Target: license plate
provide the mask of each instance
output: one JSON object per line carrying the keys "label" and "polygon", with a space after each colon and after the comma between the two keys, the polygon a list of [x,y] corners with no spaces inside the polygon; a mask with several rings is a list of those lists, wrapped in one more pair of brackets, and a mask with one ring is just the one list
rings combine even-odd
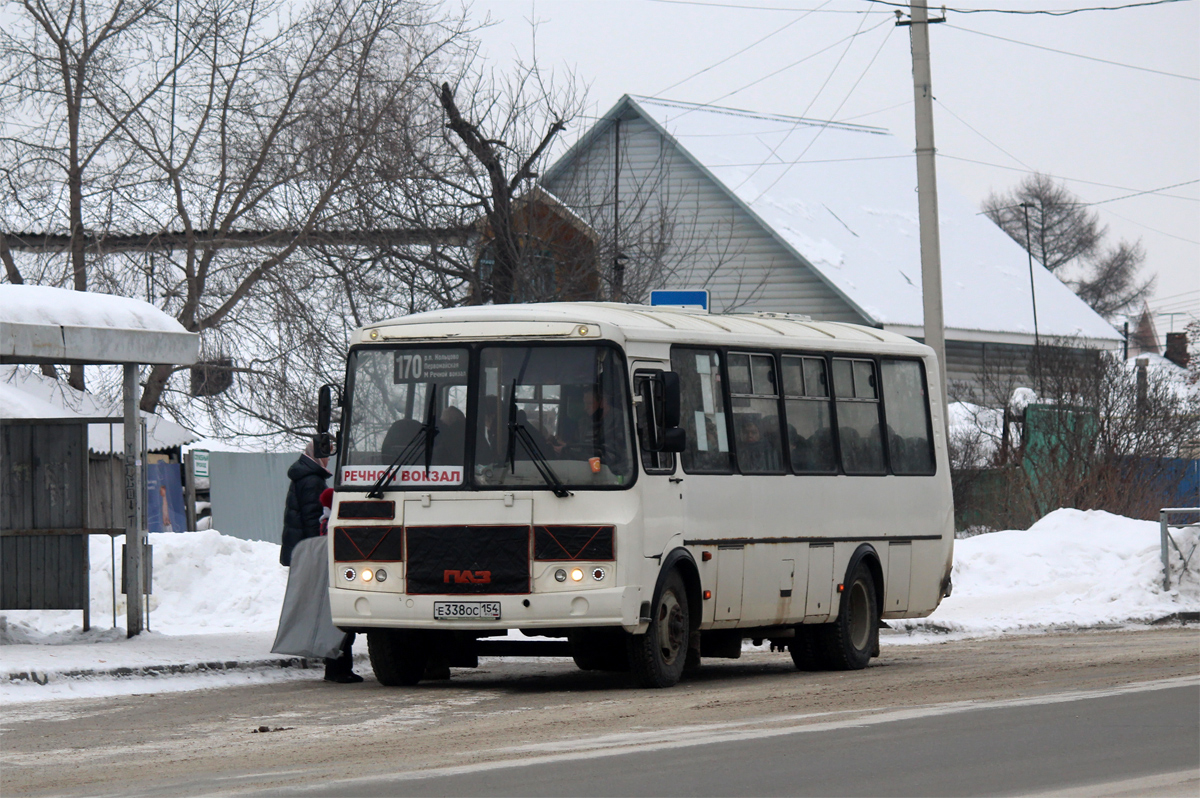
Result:
{"label": "license plate", "polygon": [[501,602],[434,602],[433,616],[435,620],[501,620]]}

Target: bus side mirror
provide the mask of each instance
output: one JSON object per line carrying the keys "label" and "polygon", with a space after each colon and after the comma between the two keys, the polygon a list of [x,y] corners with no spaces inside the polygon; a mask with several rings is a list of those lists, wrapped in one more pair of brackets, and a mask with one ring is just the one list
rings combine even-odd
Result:
{"label": "bus side mirror", "polygon": [[[317,433],[313,438],[314,450],[314,455],[317,459],[330,457],[335,451],[335,436],[330,434],[330,428],[334,400],[333,391],[337,386],[326,384],[321,387],[318,392]],[[337,437],[340,438],[340,429]]]}
{"label": "bus side mirror", "polygon": [[318,397],[317,428],[318,435],[322,435],[328,433],[331,421],[332,405],[332,386],[327,384],[322,386],[319,390]]}
{"label": "bus side mirror", "polygon": [[683,452],[686,448],[686,433],[682,428],[678,427],[667,428],[663,433],[661,451],[666,452]]}
{"label": "bus side mirror", "polygon": [[663,425],[665,429],[669,430],[680,426],[680,402],[681,390],[679,376],[674,372],[662,372],[661,377],[663,389]]}

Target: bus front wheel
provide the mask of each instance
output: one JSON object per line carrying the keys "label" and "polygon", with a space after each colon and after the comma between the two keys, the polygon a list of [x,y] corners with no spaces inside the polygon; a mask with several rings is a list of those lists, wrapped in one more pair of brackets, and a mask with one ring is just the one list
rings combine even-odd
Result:
{"label": "bus front wheel", "polygon": [[418,634],[398,630],[382,629],[367,633],[369,655],[372,668],[378,681],[385,686],[411,686],[416,684],[424,677],[429,655],[429,646]]}
{"label": "bus front wheel", "polygon": [[629,666],[635,679],[642,687],[663,688],[672,686],[680,680],[688,655],[690,632],[690,619],[687,595],[683,579],[677,570],[672,570],[665,578],[652,610],[651,620],[646,633],[642,635],[631,635],[628,640]]}
{"label": "bus front wheel", "polygon": [[866,564],[860,561],[845,584],[838,615],[835,622],[821,626],[819,656],[825,666],[833,670],[853,670],[865,668],[877,647],[878,641],[879,611],[874,580]]}

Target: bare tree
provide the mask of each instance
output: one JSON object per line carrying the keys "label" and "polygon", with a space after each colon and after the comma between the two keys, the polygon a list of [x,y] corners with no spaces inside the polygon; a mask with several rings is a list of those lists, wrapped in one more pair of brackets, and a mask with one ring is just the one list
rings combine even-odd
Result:
{"label": "bare tree", "polygon": [[[113,208],[93,201],[142,179],[120,142],[122,122],[161,93],[174,77],[176,67],[194,55],[194,48],[170,49],[169,19],[160,0],[27,0],[16,5],[11,25],[0,29],[0,104],[5,110],[0,136],[0,162],[4,180],[2,199],[6,209],[4,222],[7,229],[66,229],[71,237],[62,271],[38,282],[66,282],[81,291],[89,288],[89,265],[84,238],[85,229],[104,228]],[[21,282],[20,272],[6,242],[0,248],[9,280]],[[70,385],[84,388],[83,367],[71,366]]]}
{"label": "bare tree", "polygon": [[1114,247],[1104,248],[1107,228],[1100,223],[1098,216],[1065,187],[1046,175],[1035,174],[1026,178],[1012,191],[999,194],[992,193],[983,203],[984,213],[1046,268],[1055,274],[1101,315],[1109,318],[1148,297],[1153,286],[1153,277],[1141,281],[1138,276],[1146,257],[1140,242],[1131,244],[1123,240]]}
{"label": "bare tree", "polygon": [[[297,263],[316,232],[355,227],[354,203],[342,198],[366,191],[378,178],[380,145],[414,120],[410,108],[421,89],[451,60],[469,28],[463,19],[439,16],[433,6],[419,3],[394,4],[385,0],[344,0],[315,6],[279,27],[274,9],[243,0],[206,6],[209,35],[203,53],[185,72],[189,89],[177,103],[146,104],[119,121],[130,142],[161,178],[152,191],[126,199],[148,221],[179,226],[187,243],[157,264],[164,302],[186,329],[206,333],[230,323],[239,335],[215,337],[224,347],[245,332],[248,323],[262,323],[264,315],[295,304],[318,279],[310,263]],[[145,411],[157,408],[173,369],[162,365],[150,371],[140,404]],[[234,248],[225,245],[230,234],[256,229],[273,233],[252,247]],[[271,324],[278,336],[272,348],[260,340],[256,353],[286,348],[294,332]],[[127,262],[125,273],[113,275],[115,284],[128,284],[138,270]],[[252,300],[263,307],[244,308]]]}
{"label": "bare tree", "polygon": [[535,56],[530,63],[517,62],[512,73],[500,74],[478,68],[454,87],[443,81],[437,96],[455,140],[447,140],[460,154],[461,174],[457,188],[468,199],[466,206],[485,219],[494,254],[489,275],[476,275],[471,302],[508,303],[525,299],[516,292],[523,261],[532,255],[524,246],[513,202],[536,181],[540,165],[558,136],[583,109],[584,93],[572,74],[559,82],[554,74],[540,70]]}

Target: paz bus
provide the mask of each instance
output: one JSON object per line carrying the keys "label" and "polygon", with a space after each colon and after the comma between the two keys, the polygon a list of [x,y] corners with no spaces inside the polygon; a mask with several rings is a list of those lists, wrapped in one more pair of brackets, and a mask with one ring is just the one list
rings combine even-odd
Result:
{"label": "paz bus", "polygon": [[[744,639],[768,640],[803,669],[859,669],[878,655],[882,620],[928,616],[951,589],[953,507],[936,358],[929,347],[879,329],[776,313],[712,314],[697,310],[612,303],[549,303],[456,308],[383,321],[355,331],[349,351],[344,390],[325,385],[319,399],[318,447],[336,448],[335,492],[328,538],[331,611],[338,628],[366,633],[372,667],[383,685],[411,685],[449,667],[474,666],[481,655],[571,656],[582,669],[625,671],[646,687],[670,687],[705,657],[737,658]],[[340,428],[330,433],[332,405],[340,405]]]}

